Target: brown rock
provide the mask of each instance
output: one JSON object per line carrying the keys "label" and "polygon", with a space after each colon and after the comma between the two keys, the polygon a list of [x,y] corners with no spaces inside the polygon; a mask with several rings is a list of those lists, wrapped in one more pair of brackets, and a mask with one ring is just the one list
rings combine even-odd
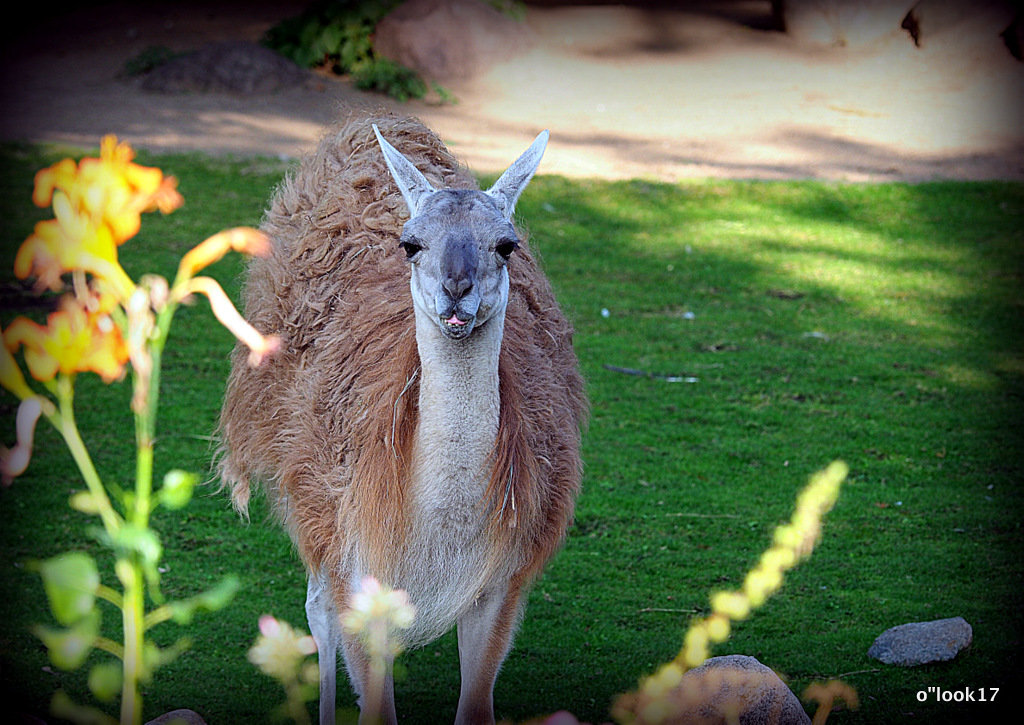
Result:
{"label": "brown rock", "polygon": [[898,35],[901,31],[901,22],[913,4],[913,0],[894,1],[890,0],[786,0],[777,4],[785,32],[798,41],[811,45],[846,47],[862,47],[883,38]]}
{"label": "brown rock", "polygon": [[491,65],[510,58],[526,49],[532,43],[532,35],[525,23],[514,19],[477,0],[410,0],[398,7],[379,22],[374,35],[374,49],[376,53],[415,70],[428,79],[438,81],[467,79]]}
{"label": "brown rock", "polygon": [[146,725],[207,725],[202,717],[197,713],[188,709],[178,709],[164,714],[146,723]]}
{"label": "brown rock", "polygon": [[797,698],[776,673],[753,657],[741,655],[728,655],[708,659],[700,666],[687,672],[683,677],[680,687],[688,690],[688,701],[700,703],[670,718],[673,723],[700,723],[704,725],[724,725],[731,722],[738,722],[742,725],[809,725],[811,721]]}

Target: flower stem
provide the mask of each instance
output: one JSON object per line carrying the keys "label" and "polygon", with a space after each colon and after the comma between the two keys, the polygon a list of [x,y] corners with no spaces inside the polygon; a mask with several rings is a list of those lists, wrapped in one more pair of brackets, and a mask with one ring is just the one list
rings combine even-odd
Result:
{"label": "flower stem", "polygon": [[59,410],[55,416],[49,419],[64,439],[67,446],[89,489],[107,533],[113,535],[120,527],[123,521],[114,509],[79,432],[74,418],[73,403],[73,376],[61,375],[58,379],[56,389]]}
{"label": "flower stem", "polygon": [[144,593],[143,578],[139,563],[128,558],[120,558],[116,565],[119,576],[125,588],[122,615],[124,634],[123,677],[121,708],[121,725],[140,725],[142,721],[142,700],[138,685],[144,666],[143,658],[144,654]]}

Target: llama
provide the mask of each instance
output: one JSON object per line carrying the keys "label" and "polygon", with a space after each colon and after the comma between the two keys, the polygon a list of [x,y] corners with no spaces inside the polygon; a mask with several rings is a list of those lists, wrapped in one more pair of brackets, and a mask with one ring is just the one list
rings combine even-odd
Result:
{"label": "llama", "polygon": [[380,702],[366,702],[367,658],[338,620],[360,579],[369,574],[390,587],[406,589],[417,613],[401,644],[415,648],[457,627],[461,682],[456,723],[494,722],[493,684],[511,645],[527,589],[562,542],[572,516],[581,476],[580,431],[586,416],[585,393],[572,346],[572,332],[525,237],[512,221],[516,201],[538,166],[547,142],[547,131],[484,192],[435,135],[416,120],[360,114],[329,134],[277,190],[261,227],[273,241],[272,255],[251,262],[245,289],[245,315],[259,331],[280,336],[282,350],[257,368],[249,367],[245,349],[235,349],[220,424],[220,473],[239,512],[246,513],[252,486],[263,483],[308,572],[307,618],[321,658],[320,722],[334,723],[337,652],[339,648],[362,711],[396,721],[393,684],[387,681]]}

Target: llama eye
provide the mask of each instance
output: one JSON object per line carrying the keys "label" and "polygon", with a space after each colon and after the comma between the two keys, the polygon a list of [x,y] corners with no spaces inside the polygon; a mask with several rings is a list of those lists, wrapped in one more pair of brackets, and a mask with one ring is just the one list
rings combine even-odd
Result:
{"label": "llama eye", "polygon": [[518,247],[518,242],[515,240],[504,240],[495,245],[495,252],[501,256],[504,260],[508,260],[512,254]]}
{"label": "llama eye", "polygon": [[416,254],[422,250],[423,246],[413,241],[406,240],[399,243],[399,247],[405,251],[407,258],[411,260]]}

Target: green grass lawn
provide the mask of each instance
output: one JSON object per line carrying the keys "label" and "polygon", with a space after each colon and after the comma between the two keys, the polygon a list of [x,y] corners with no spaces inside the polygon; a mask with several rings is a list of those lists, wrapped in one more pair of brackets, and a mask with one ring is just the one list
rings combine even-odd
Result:
{"label": "green grass lawn", "polygon": [[[564,708],[593,723],[608,719],[610,701],[678,652],[688,620],[707,611],[710,591],[739,586],[812,472],[841,457],[852,471],[813,557],[789,574],[783,589],[714,652],[749,654],[785,675],[798,695],[812,681],[840,677],[859,691],[861,710],[834,714],[829,722],[951,722],[986,720],[992,706],[920,703],[919,690],[999,687],[1008,703],[1020,681],[1021,650],[1024,343],[1024,185],[1001,183],[843,185],[805,182],[583,182],[543,176],[533,180],[518,208],[565,310],[577,327],[576,347],[588,385],[593,415],[584,439],[585,485],[566,545],[533,590],[523,625],[495,689],[497,715],[516,721]],[[284,692],[245,660],[261,614],[270,613],[304,628],[304,576],[287,539],[256,505],[250,525],[242,523],[212,486],[181,512],[160,512],[154,520],[165,548],[163,586],[168,597],[190,596],[234,572],[244,585],[232,605],[182,628],[168,622],[155,631],[162,644],[188,635],[192,647],[144,688],[148,718],[179,706],[196,709],[212,724],[266,721]],[[0,493],[0,671],[7,711],[43,711],[59,686],[83,703],[90,701],[83,674],[53,670],[29,626],[50,621],[40,584],[23,562],[75,548],[93,548],[88,518],[67,508],[68,495],[84,486],[54,432],[42,426],[30,471]],[[168,155],[141,158],[178,177],[186,206],[167,217],[148,215],[139,236],[120,250],[127,272],[172,275],[181,254],[204,237],[228,226],[256,224],[284,168],[279,162]],[[165,359],[156,474],[179,467],[206,473],[232,340],[202,301],[179,312]],[[4,325],[18,313],[39,314],[12,293],[11,263],[17,247],[45,212],[30,206],[32,174],[62,156],[59,150],[6,146],[0,156]],[[79,424],[103,476],[127,484],[135,470],[127,385],[105,387],[93,376],[81,376],[77,388]],[[882,665],[865,655],[875,636],[894,624],[961,615],[974,627],[974,645],[953,662],[906,670]],[[400,718],[425,724],[452,720],[458,691],[456,639],[452,636],[403,657],[397,696]],[[237,298],[243,263],[236,255],[209,270]],[[13,397],[4,396],[0,440],[12,442]],[[104,623],[117,638],[116,611],[107,609]],[[339,705],[353,702],[341,681]]]}

